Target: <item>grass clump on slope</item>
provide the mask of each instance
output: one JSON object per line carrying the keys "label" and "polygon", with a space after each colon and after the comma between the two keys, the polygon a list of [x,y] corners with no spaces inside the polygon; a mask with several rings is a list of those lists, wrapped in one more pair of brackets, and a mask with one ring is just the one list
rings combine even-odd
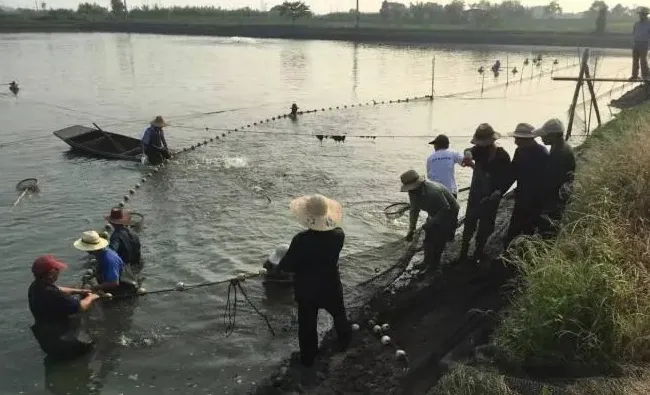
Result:
{"label": "grass clump on slope", "polygon": [[508,364],[520,366],[578,366],[606,372],[618,365],[650,361],[650,196],[650,104],[625,112],[596,131],[580,151],[573,198],[567,210],[562,231],[556,239],[548,242],[533,239],[524,243],[517,256],[523,278],[522,289],[494,336],[493,342]]}

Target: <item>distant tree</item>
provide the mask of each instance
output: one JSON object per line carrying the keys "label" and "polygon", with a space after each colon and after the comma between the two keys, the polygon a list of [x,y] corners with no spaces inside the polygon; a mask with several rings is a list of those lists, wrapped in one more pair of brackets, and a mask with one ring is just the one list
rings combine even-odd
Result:
{"label": "distant tree", "polygon": [[553,17],[562,14],[563,10],[558,1],[554,0],[552,0],[545,8],[545,12],[547,16]]}
{"label": "distant tree", "polygon": [[612,16],[617,17],[625,17],[631,15],[630,9],[626,7],[619,3],[612,8],[610,12]]}
{"label": "distant tree", "polygon": [[77,9],[77,13],[81,14],[90,15],[103,15],[108,14],[108,9],[99,5],[95,3],[91,4],[92,3],[80,3]]}
{"label": "distant tree", "polygon": [[596,32],[597,34],[601,34],[605,32],[606,26],[606,21],[608,9],[607,5],[603,3],[604,5],[601,6],[598,10],[598,11],[595,23],[596,27]]}
{"label": "distant tree", "polygon": [[47,6],[46,2],[41,2],[41,10],[46,10]]}
{"label": "distant tree", "polygon": [[125,10],[125,6],[122,0],[111,0],[111,9],[114,14],[119,15],[123,14]]}
{"label": "distant tree", "polygon": [[464,19],[463,13],[465,6],[465,2],[461,0],[453,0],[452,2],[444,6],[444,8],[447,20],[451,23],[456,24],[464,22],[465,18]]}
{"label": "distant tree", "polygon": [[387,0],[384,0],[382,3],[379,13],[383,20],[388,20],[390,16],[389,13],[389,5]]}
{"label": "distant tree", "polygon": [[300,18],[306,17],[312,15],[310,7],[303,2],[299,1],[293,2],[286,1],[277,8],[281,16],[286,16],[291,18],[293,23]]}
{"label": "distant tree", "polygon": [[593,14],[597,14],[602,8],[608,9],[607,5],[604,1],[600,0],[595,0],[591,5],[587,11]]}

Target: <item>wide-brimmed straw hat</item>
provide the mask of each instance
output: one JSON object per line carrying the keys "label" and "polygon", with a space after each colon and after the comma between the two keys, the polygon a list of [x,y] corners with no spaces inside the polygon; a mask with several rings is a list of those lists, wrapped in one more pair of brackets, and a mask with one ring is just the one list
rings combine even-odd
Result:
{"label": "wide-brimmed straw hat", "polygon": [[159,115],[158,117],[157,115],[153,121],[151,121],[151,126],[162,128],[163,127],[168,126],[168,124],[163,120],[162,116]]}
{"label": "wide-brimmed straw hat", "polygon": [[123,225],[127,225],[131,223],[131,216],[129,212],[124,210],[120,208],[113,208],[110,213],[111,214],[104,216],[105,220],[112,224]]}
{"label": "wide-brimmed straw hat", "polygon": [[109,243],[108,240],[101,238],[96,231],[87,231],[82,233],[82,237],[73,243],[74,247],[79,250],[88,252],[101,250],[107,247]]}
{"label": "wide-brimmed straw hat", "polygon": [[417,188],[425,181],[425,176],[420,176],[418,172],[414,170],[409,170],[405,172],[399,177],[402,183],[401,192],[407,192]]}
{"label": "wide-brimmed straw hat", "polygon": [[499,133],[495,131],[491,125],[487,123],[483,123],[478,126],[470,143],[479,146],[488,146],[493,145],[495,141],[501,137]]}
{"label": "wide-brimmed straw hat", "polygon": [[543,126],[533,131],[535,135],[540,137],[554,134],[563,135],[565,131],[564,125],[559,119],[555,118],[549,120],[545,122]]}
{"label": "wide-brimmed straw hat", "polygon": [[302,225],[310,229],[318,231],[327,231],[335,229],[341,225],[343,213],[341,204],[334,200],[319,194],[297,197],[290,204],[290,211]]}
{"label": "wide-brimmed straw hat", "polygon": [[531,125],[527,123],[521,123],[516,126],[515,130],[511,135],[512,137],[519,138],[525,138],[534,139],[536,136],[534,132],[535,128]]}
{"label": "wide-brimmed straw hat", "polygon": [[642,6],[637,9],[637,13],[642,15],[646,15],[650,14],[650,9],[647,7]]}
{"label": "wide-brimmed straw hat", "polygon": [[280,245],[270,254],[267,260],[271,263],[275,265],[279,264],[279,263],[286,254],[287,250],[288,252],[289,246],[287,245]]}

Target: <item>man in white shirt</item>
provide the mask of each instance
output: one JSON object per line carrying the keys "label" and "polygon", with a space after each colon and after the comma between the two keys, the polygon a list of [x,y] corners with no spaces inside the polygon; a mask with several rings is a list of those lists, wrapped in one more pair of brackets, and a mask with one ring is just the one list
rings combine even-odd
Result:
{"label": "man in white shirt", "polygon": [[464,156],[457,152],[449,149],[449,138],[442,134],[437,136],[434,140],[429,143],[434,146],[435,151],[428,157],[426,166],[428,179],[432,181],[436,181],[444,186],[457,198],[458,189],[456,184],[455,175],[455,165],[460,165],[463,161]]}
{"label": "man in white shirt", "polygon": [[646,79],[650,77],[647,58],[648,54],[648,46],[650,39],[650,22],[648,19],[649,9],[646,7],[640,7],[638,11],[639,16],[639,20],[635,23],[633,31],[634,42],[633,53],[633,64],[631,81],[639,78],[639,69],[640,67],[642,79]]}

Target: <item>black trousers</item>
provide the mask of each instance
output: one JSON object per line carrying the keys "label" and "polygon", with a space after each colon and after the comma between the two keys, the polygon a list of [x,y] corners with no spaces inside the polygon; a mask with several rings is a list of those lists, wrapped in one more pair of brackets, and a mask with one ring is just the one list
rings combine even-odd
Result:
{"label": "black trousers", "polygon": [[318,313],[320,309],[324,309],[333,317],[335,329],[340,343],[343,348],[347,348],[351,339],[351,327],[346,314],[343,298],[342,291],[337,294],[327,295],[323,297],[298,301],[299,345],[300,351],[301,363],[306,366],[312,366],[318,351],[318,336],[317,325]]}
{"label": "black trousers", "polygon": [[647,58],[648,54],[648,42],[638,42],[634,44],[633,53],[633,58],[632,77],[639,77],[639,69],[640,69],[642,77],[646,78],[650,76]]}
{"label": "black trousers", "polygon": [[476,248],[474,254],[474,258],[481,258],[484,254],[484,248],[490,236],[494,231],[496,218],[498,211],[500,200],[495,201],[487,201],[482,204],[478,204],[474,207],[468,207],[466,214],[463,233],[461,249],[461,256],[466,257],[469,247],[472,238],[478,229],[475,242]]}
{"label": "black trousers", "polygon": [[158,148],[154,146],[149,145],[145,147],[145,153],[147,157],[150,164],[156,166],[163,162],[164,159],[169,159],[171,156],[167,150]]}
{"label": "black trousers", "polygon": [[522,235],[534,235],[538,230],[542,208],[535,205],[526,204],[519,201],[515,200],[515,204],[510,221],[504,246],[507,248],[516,237]]}
{"label": "black trousers", "polygon": [[425,223],[424,229],[425,231],[425,236],[423,241],[424,255],[424,263],[427,267],[427,270],[434,270],[439,266],[441,258],[447,243],[453,240],[458,224],[457,213],[453,213],[440,224],[433,225]]}

